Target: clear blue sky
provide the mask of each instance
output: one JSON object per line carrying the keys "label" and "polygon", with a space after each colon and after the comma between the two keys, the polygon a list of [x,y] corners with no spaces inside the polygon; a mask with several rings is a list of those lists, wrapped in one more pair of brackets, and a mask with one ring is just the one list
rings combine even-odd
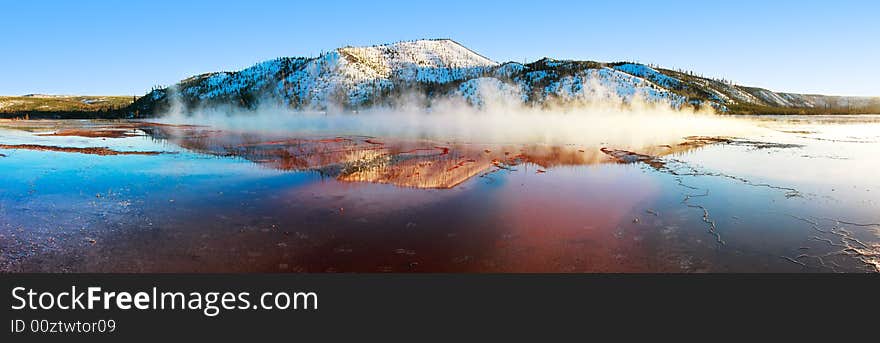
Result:
{"label": "clear blue sky", "polygon": [[236,70],[264,60],[282,56],[309,56],[344,45],[365,45],[421,38],[452,38],[496,61],[529,61],[544,57],[606,61],[632,60],[694,70],[705,75],[731,79],[739,83],[783,91],[851,95],[880,95],[880,1],[625,1],[498,1],[401,1],[397,2],[351,1],[164,1],[4,1],[0,10],[0,95],[33,93],[141,95],[154,85],[167,85],[194,74],[222,70]]}

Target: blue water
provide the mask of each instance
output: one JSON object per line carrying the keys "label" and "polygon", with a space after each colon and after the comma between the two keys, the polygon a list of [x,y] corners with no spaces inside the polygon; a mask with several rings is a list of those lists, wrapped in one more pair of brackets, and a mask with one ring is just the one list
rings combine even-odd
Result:
{"label": "blue water", "polygon": [[[876,123],[773,122],[766,124],[777,131],[748,139],[795,144],[799,147],[760,148],[747,144],[717,144],[664,156],[666,170],[642,164],[592,163],[546,166],[524,163],[487,174],[479,173],[448,189],[424,189],[400,184],[343,181],[323,170],[280,170],[254,156],[226,156],[179,141],[144,135],[114,139],[36,136],[20,129],[0,129],[0,144],[38,144],[77,147],[104,146],[123,151],[159,151],[163,154],[107,156],[0,148],[0,203],[0,268],[6,271],[75,272],[251,272],[753,272],[876,272],[880,226],[867,224],[880,223],[880,178],[875,177],[880,130]],[[785,133],[792,126],[812,133]]]}

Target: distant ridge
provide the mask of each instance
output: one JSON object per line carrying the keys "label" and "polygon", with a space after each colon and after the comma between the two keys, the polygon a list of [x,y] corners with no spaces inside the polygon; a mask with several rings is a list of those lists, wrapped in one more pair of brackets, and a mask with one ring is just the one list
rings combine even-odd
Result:
{"label": "distant ridge", "polygon": [[42,118],[107,118],[122,117],[130,115],[129,106],[135,101],[133,96],[83,96],[32,94],[27,94],[20,96],[0,96],[0,118],[19,117]]}

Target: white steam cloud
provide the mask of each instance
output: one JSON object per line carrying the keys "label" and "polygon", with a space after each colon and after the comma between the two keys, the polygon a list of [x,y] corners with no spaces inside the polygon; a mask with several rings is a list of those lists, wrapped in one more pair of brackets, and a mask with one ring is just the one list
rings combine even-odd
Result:
{"label": "white steam cloud", "polygon": [[663,101],[648,101],[638,95],[625,100],[597,83],[589,85],[590,90],[579,96],[537,106],[525,105],[517,89],[480,84],[473,94],[461,94],[429,100],[419,95],[411,94],[398,98],[392,108],[377,107],[352,113],[340,111],[296,111],[266,100],[255,111],[229,107],[213,107],[187,111],[178,104],[174,104],[171,111],[161,118],[164,123],[204,125],[223,130],[295,135],[326,135],[331,136],[358,135],[407,139],[423,139],[448,142],[497,144],[534,144],[633,147],[676,143],[688,136],[729,136],[740,137],[754,134],[762,129],[747,120],[716,114],[709,110],[698,111],[687,106],[677,109]]}

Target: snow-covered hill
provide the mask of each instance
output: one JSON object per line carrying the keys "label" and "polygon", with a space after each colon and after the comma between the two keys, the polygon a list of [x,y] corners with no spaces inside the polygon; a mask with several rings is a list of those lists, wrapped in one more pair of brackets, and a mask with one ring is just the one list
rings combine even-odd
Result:
{"label": "snow-covered hill", "polygon": [[526,65],[512,62],[500,64],[448,39],[410,41],[366,47],[346,47],[337,49],[314,58],[281,58],[260,63],[241,71],[211,73],[191,77],[173,86],[155,90],[135,103],[131,112],[141,115],[156,114],[174,108],[183,110],[218,105],[231,105],[251,108],[266,103],[300,109],[357,109],[375,106],[395,106],[405,99],[418,99],[426,107],[433,101],[443,99],[458,99],[477,107],[511,103],[529,106],[539,106],[577,102],[612,101],[627,102],[637,98],[678,107],[689,105],[709,106],[725,111],[732,107],[752,106],[790,108],[813,108],[880,104],[878,98],[833,97],[772,92],[764,89],[739,86],[723,81],[699,77],[689,73],[656,68],[634,63],[607,63],[543,59]]}

